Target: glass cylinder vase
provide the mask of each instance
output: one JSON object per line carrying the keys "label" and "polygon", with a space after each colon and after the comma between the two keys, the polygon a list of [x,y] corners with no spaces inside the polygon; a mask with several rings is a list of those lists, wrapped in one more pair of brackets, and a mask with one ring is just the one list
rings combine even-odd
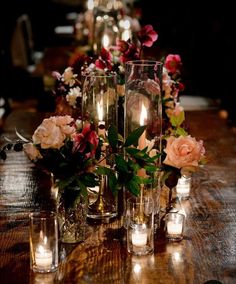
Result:
{"label": "glass cylinder vase", "polygon": [[[93,124],[97,132],[101,142],[101,157],[98,166],[110,168],[114,167],[113,160],[108,158],[108,152],[109,150],[107,141],[108,127],[113,126],[117,127],[117,118],[118,120],[117,105],[118,99],[116,85],[116,74],[107,74],[94,72],[94,73],[89,75],[84,78],[83,89],[82,114],[82,119],[84,124],[88,123],[88,122]],[[111,188],[110,189],[109,177],[101,174],[100,181],[100,185],[97,191],[92,190],[96,196],[93,201],[89,204],[88,217],[95,219],[99,219],[115,217],[117,214],[117,196],[114,195]]]}
{"label": "glass cylinder vase", "polygon": [[55,201],[57,213],[59,229],[59,238],[62,243],[77,243],[81,242],[85,240],[89,233],[87,221],[88,203],[88,197],[82,194],[81,190],[78,186],[74,186],[70,185],[62,189],[59,189],[58,183],[63,181],[55,178],[53,174],[51,175],[51,193],[52,197]]}
{"label": "glass cylinder vase", "polygon": [[[145,60],[126,61],[125,70],[125,122],[124,133],[125,139],[132,132],[141,126],[146,126],[145,130],[138,140],[138,149],[142,150],[147,147],[150,157],[162,152],[161,151],[162,121],[162,69],[163,65],[162,62]],[[153,177],[153,182],[151,185],[152,193],[154,201],[154,214],[158,217],[160,208],[159,203],[160,189],[161,189],[159,181],[159,172],[156,172]],[[138,172],[139,175],[143,177],[148,173],[143,169]],[[161,161],[158,158],[155,165],[160,166]],[[155,225],[158,226],[158,220]]]}

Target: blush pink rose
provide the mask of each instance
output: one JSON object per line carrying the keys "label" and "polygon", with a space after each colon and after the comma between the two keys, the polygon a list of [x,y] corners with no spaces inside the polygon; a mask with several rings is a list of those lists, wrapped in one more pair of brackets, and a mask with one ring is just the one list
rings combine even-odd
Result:
{"label": "blush pink rose", "polygon": [[57,116],[59,117],[54,116],[49,118],[44,119],[42,123],[38,127],[35,131],[32,138],[33,138],[33,143],[36,144],[40,144],[40,145],[42,149],[46,149],[50,148],[59,149],[64,145],[64,141],[66,137],[70,137],[75,130],[76,129],[68,124],[74,120],[69,116]]}
{"label": "blush pink rose", "polygon": [[172,136],[167,139],[167,145],[165,150],[164,150],[167,155],[163,163],[167,165],[175,167],[181,169],[179,168],[188,167],[197,167],[199,164],[200,159],[202,158],[205,152],[204,146],[202,141],[198,141],[194,138],[189,135],[190,136],[181,136],[177,138]]}

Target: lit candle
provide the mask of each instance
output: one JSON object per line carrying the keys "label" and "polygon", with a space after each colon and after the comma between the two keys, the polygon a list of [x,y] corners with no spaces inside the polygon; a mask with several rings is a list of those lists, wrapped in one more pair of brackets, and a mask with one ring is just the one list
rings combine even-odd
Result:
{"label": "lit candle", "polygon": [[144,227],[143,229],[134,229],[133,233],[132,231],[132,235],[131,237],[132,243],[134,246],[141,247],[145,246],[147,243],[147,231]]}
{"label": "lit candle", "polygon": [[102,38],[102,45],[106,50],[108,48],[110,43],[109,36],[105,33]]}
{"label": "lit candle", "polygon": [[99,121],[98,124],[98,134],[99,136],[103,136],[104,139],[105,137],[105,121],[103,121],[103,99],[101,99],[101,102],[97,102],[97,113]]}
{"label": "lit candle", "polygon": [[176,186],[176,191],[177,195],[183,198],[188,198],[189,196],[191,184],[191,179],[190,177],[182,176],[181,179],[180,177]]}
{"label": "lit candle", "polygon": [[174,221],[168,221],[167,224],[167,230],[168,234],[173,235],[181,235],[182,233],[183,225],[181,221],[181,223],[177,223]]}
{"label": "lit candle", "polygon": [[35,260],[36,266],[40,269],[46,269],[44,270],[50,269],[53,262],[52,251],[48,249],[44,249],[46,248],[42,245],[39,245],[36,250],[35,253]]}
{"label": "lit candle", "polygon": [[[138,141],[138,146],[139,150],[141,150],[145,148],[146,146],[146,130],[145,130],[140,137]],[[147,118],[147,110],[142,102],[142,106],[140,118],[140,126],[144,126],[145,124],[145,122]],[[146,172],[145,169],[140,169],[140,171],[139,169],[137,173],[139,177],[144,177],[146,176]]]}

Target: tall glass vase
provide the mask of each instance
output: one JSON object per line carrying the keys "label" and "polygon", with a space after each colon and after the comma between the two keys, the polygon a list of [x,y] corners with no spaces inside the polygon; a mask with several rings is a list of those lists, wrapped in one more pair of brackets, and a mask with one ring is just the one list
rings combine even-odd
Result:
{"label": "tall glass vase", "polygon": [[[118,117],[117,112],[117,103],[118,99],[116,87],[116,75],[112,74],[94,73],[85,77],[83,85],[83,91],[82,114],[83,123],[89,122],[93,124],[102,142],[101,151],[101,156],[99,166],[111,168],[113,167],[113,161],[109,159],[107,154],[109,150],[107,140],[107,130],[112,125],[117,127],[117,121]],[[109,185],[109,177],[102,175],[100,178],[100,185],[98,191],[92,190],[96,194],[95,201],[91,202],[89,206],[88,214],[88,218],[99,219],[115,217],[117,214],[117,197],[113,195],[112,190]]]}
{"label": "tall glass vase", "polygon": [[[150,150],[149,155],[155,155],[161,152],[162,121],[162,63],[157,61],[141,60],[131,61],[126,63],[125,70],[125,131],[124,136],[126,137],[137,128],[146,124],[146,129],[139,139],[137,147],[141,150],[146,147]],[[159,183],[159,172],[157,171],[153,177],[153,183],[150,185],[152,190],[148,190],[149,194],[151,194],[154,200],[154,213],[158,219],[159,209],[160,184]],[[141,176],[148,174],[143,168],[137,174]],[[160,166],[160,160],[157,161],[157,166]],[[158,220],[155,224],[158,226]]]}

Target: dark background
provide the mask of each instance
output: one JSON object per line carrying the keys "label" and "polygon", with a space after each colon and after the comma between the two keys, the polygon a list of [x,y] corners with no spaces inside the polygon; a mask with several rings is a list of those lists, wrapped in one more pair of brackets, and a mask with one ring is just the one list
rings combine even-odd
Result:
{"label": "dark background", "polygon": [[[152,1],[139,0],[135,2],[135,8],[141,11],[141,16],[140,21],[141,25],[148,24],[152,24],[158,33],[159,37],[155,45],[157,60],[162,54],[175,53],[180,54],[183,62],[183,79],[186,85],[185,94],[208,97],[220,101],[220,107],[228,109],[232,115],[236,104],[236,97],[234,84],[235,76],[235,53],[236,49],[235,30],[235,10],[233,6],[229,1],[225,1],[210,3],[202,1],[193,1],[185,3],[165,1],[157,1],[154,6]],[[1,2],[0,19],[0,73],[1,93],[4,94],[4,90],[7,89],[6,82],[10,83],[6,75],[11,67],[11,62],[9,46],[16,19],[23,13],[27,13],[31,19],[35,45],[35,49],[42,50],[48,46],[60,44],[54,36],[54,27],[57,25],[63,25],[66,13],[74,11],[79,12],[83,10],[84,3],[80,0],[76,5],[66,4],[64,0],[60,2],[49,0],[15,0]]]}

